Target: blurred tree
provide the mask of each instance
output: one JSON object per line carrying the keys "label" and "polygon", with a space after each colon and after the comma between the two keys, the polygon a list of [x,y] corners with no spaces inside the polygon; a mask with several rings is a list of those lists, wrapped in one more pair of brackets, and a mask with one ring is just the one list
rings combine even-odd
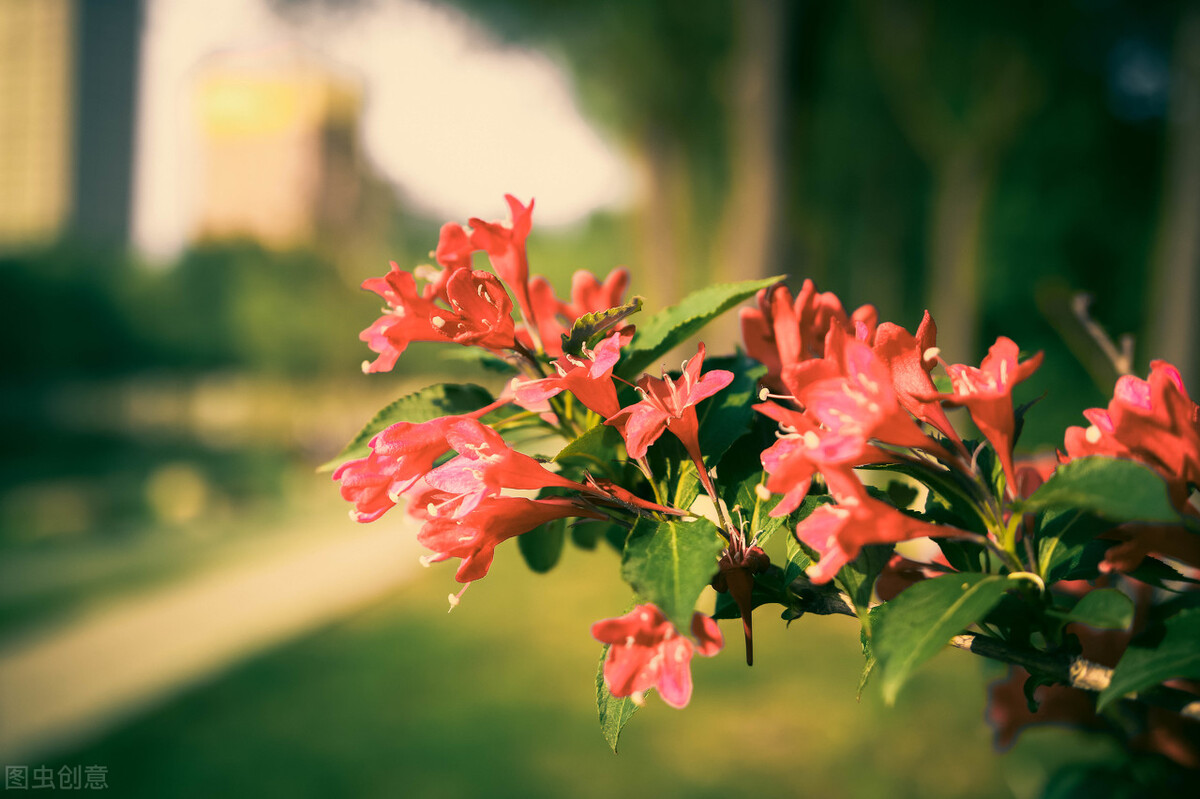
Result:
{"label": "blurred tree", "polygon": [[1194,387],[1200,378],[1200,315],[1196,312],[1200,304],[1200,2],[1187,2],[1176,30],[1166,148],[1163,167],[1163,203],[1153,271],[1147,350],[1155,356],[1167,359],[1180,367],[1188,384]]}

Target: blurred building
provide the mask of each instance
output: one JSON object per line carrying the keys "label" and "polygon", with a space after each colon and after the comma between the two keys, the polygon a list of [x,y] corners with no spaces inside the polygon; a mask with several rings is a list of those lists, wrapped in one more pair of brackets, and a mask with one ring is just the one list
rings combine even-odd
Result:
{"label": "blurred building", "polygon": [[196,95],[201,156],[196,236],[200,240],[247,237],[276,248],[312,245],[326,239],[343,237],[362,227],[361,211],[368,201],[370,177],[360,151],[359,123],[362,109],[360,82],[314,54],[295,45],[256,51],[220,54],[207,60],[200,69]]}
{"label": "blurred building", "polygon": [[124,244],[129,238],[137,83],[142,13],[141,0],[0,0],[0,248],[34,244],[69,235],[95,243]]}

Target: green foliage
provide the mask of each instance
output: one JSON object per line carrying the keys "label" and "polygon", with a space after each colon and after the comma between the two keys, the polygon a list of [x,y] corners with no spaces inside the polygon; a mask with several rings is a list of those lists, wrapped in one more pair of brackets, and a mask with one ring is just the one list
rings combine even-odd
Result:
{"label": "green foliage", "polygon": [[705,371],[720,369],[731,371],[735,377],[731,383],[711,398],[704,400],[697,409],[701,452],[709,464],[717,463],[733,443],[746,432],[752,421],[758,415],[752,406],[756,400],[759,379],[765,374],[766,368],[742,354],[731,356],[705,359]]}
{"label": "green foliage", "polygon": [[899,690],[916,668],[942,650],[952,637],[983,618],[999,603],[1005,592],[1012,584],[1007,578],[976,573],[947,575],[917,583],[871,613],[871,648],[881,673],[883,696],[889,704],[893,703]]}
{"label": "green foliage", "polygon": [[1086,594],[1068,611],[1050,611],[1066,622],[1076,622],[1100,629],[1124,630],[1132,624],[1135,609],[1132,600],[1117,589],[1094,589]]}
{"label": "green foliage", "polygon": [[596,679],[596,690],[598,714],[602,735],[615,755],[618,750],[618,739],[624,727],[640,707],[629,697],[614,697],[608,689],[604,679],[604,666],[610,647],[607,643],[602,649]]}
{"label": "green foliage", "polygon": [[404,396],[381,409],[343,449],[337,456],[321,466],[320,471],[332,470],[347,460],[366,456],[369,452],[368,442],[377,434],[390,425],[400,422],[420,423],[444,416],[468,413],[477,410],[493,401],[488,391],[474,384],[460,384],[438,383]]}
{"label": "green foliage", "polygon": [[758,291],[780,281],[779,277],[707,286],[690,294],[677,304],[658,312],[638,326],[636,335],[617,366],[616,372],[628,380],[652,366],[670,351],[697,333],[710,321],[752,296]]}
{"label": "green foliage", "polygon": [[550,571],[558,562],[562,552],[566,535],[566,520],[555,520],[517,536],[519,550],[525,562],[532,571],[542,573]]}
{"label": "green foliage", "polygon": [[1129,694],[1153,687],[1168,679],[1177,678],[1200,679],[1200,617],[1200,608],[1189,608],[1162,619],[1134,638],[1114,669],[1110,684],[1099,694],[1097,709],[1102,710],[1114,701]]}
{"label": "green foliage", "polygon": [[678,630],[690,630],[693,613],[700,594],[717,572],[717,559],[725,545],[714,524],[703,518],[688,522],[674,520],[659,522],[643,517],[638,520],[628,537],[622,561],[622,576],[643,599],[656,604]]}
{"label": "green foliage", "polygon": [[1172,523],[1179,521],[1179,515],[1170,502],[1164,481],[1152,468],[1134,461],[1094,456],[1079,459],[1063,465],[1019,507],[1026,512],[1054,509],[1087,511],[1114,522],[1133,521]]}
{"label": "green foliage", "polygon": [[618,465],[616,458],[617,448],[623,443],[620,434],[614,427],[600,422],[564,446],[554,457],[555,462],[581,471],[587,471],[611,477]]}
{"label": "green foliage", "polygon": [[642,297],[634,297],[630,302],[605,310],[582,315],[573,323],[570,333],[562,336],[562,352],[578,355],[584,346],[594,346],[609,330],[622,321],[642,309],[643,301]]}

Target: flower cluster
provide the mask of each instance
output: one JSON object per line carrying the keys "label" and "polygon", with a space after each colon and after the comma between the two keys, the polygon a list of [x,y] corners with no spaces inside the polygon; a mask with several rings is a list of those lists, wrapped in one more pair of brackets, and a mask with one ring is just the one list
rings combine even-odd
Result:
{"label": "flower cluster", "polygon": [[[937,641],[983,641],[974,651],[1031,669],[1023,699],[1045,698],[1043,716],[1013,707],[1012,685],[996,687],[991,713],[1003,742],[1037,720],[1067,718],[1126,734],[1128,717],[1113,721],[1103,707],[1123,697],[1167,697],[1192,688],[1169,678],[1195,677],[1200,619],[1191,602],[1162,600],[1191,590],[1200,571],[1200,413],[1175,366],[1154,360],[1148,379],[1121,375],[1108,406],[1084,411],[1088,426],[1068,428],[1061,449],[1029,460],[1016,455],[1022,413],[1012,395],[1042,365],[1042,352],[1024,355],[1014,340],[999,336],[977,365],[942,358],[934,317],[927,311],[914,330],[880,319],[870,304],[848,313],[840,300],[805,281],[797,295],[775,278],[714,286],[654,315],[641,334],[629,320],[643,302],[627,298],[629,271],[575,274],[566,301],[530,270],[526,249],[534,208],[508,196],[509,221],[443,225],[431,264],[364,281],[388,306],[360,336],[377,356],[363,370],[389,372],[412,341],[452,341],[508,375],[497,392],[472,385],[438,384],[386,407],[337,460],[333,474],[356,522],[374,522],[398,504],[417,522],[426,565],[456,559],[455,579],[464,586],[486,577],[498,546],[515,537],[532,568],[550,569],[568,537],[588,549],[603,539],[619,551],[634,610],[594,623],[591,635],[603,644],[601,714],[655,690],[670,707],[686,706],[692,693],[691,659],[722,650],[718,619],[740,619],[752,664],[752,614],[765,603],[779,606],[788,621],[809,613],[844,613],[859,619],[872,673],[889,699]],[[646,374],[724,310],[753,299],[740,313],[744,352],[712,358],[702,342],[689,348],[680,369]],[[1184,664],[1123,670],[1129,652],[1160,651]],[[1192,741],[1200,765],[1200,733],[1173,734],[1170,756],[1183,763]],[[554,458],[537,458],[512,445],[518,439],[552,444]],[[710,587],[716,594],[710,613],[696,611]],[[1143,711],[1139,723],[1155,729],[1161,717]],[[1101,691],[1093,671],[1109,672]],[[492,269],[475,269],[480,252]]]}

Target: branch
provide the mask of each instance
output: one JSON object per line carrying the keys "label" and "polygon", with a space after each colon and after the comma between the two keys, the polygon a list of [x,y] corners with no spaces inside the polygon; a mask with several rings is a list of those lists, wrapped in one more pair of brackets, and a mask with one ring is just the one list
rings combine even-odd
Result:
{"label": "branch", "polygon": [[[1025,668],[1029,672],[1047,675],[1073,688],[1098,693],[1107,688],[1111,682],[1113,669],[1079,657],[1059,657],[1032,650],[1013,649],[1003,642],[980,634],[965,633],[953,637],[949,643],[953,646],[989,658]],[[1200,697],[1188,692],[1165,686],[1159,686],[1148,690],[1131,694],[1130,699],[1167,709],[1188,718],[1200,721]]]}
{"label": "branch", "polygon": [[[1113,669],[1080,657],[1057,656],[1034,650],[1014,648],[999,639],[975,633],[964,633],[952,637],[948,643],[952,646],[984,657],[1024,668],[1031,673],[1046,675],[1073,688],[1096,693],[1103,691],[1111,682]],[[857,617],[849,597],[843,593],[815,586],[803,575],[791,584],[789,589],[797,598],[797,610],[818,615],[845,615]],[[1188,692],[1165,686],[1158,686],[1150,689],[1129,695],[1128,699],[1163,708],[1188,718],[1200,721],[1200,697]]]}

